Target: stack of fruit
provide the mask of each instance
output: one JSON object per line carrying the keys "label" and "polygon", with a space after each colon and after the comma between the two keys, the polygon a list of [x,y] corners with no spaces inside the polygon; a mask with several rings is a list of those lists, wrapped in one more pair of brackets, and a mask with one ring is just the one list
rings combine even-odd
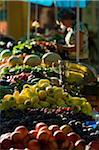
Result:
{"label": "stack of fruit", "polygon": [[5,95],[0,106],[1,109],[7,109],[15,107],[22,109],[29,108],[27,107],[34,108],[57,108],[57,106],[60,107],[65,107],[69,106],[75,108],[75,106],[78,111],[81,111],[87,114],[91,114],[92,110],[91,106],[87,100],[88,99],[81,97],[83,98],[77,97],[73,97],[63,90],[63,88],[55,86],[52,86],[49,80],[45,79],[42,79],[34,85],[29,85],[27,84],[23,86],[23,90],[19,93],[20,92],[16,90],[13,94],[14,95],[9,94]]}
{"label": "stack of fruit", "polygon": [[60,128],[58,125],[54,125],[46,126],[48,125],[43,122],[39,122],[41,123],[36,124],[35,128],[33,128],[29,131],[25,126],[17,126],[13,132],[9,132],[2,135],[1,134],[0,141],[1,149],[12,150],[18,149],[31,150],[58,150],[56,149],[63,150],[85,150],[85,149],[89,150],[94,149],[94,150],[98,150],[99,146],[99,138],[97,138],[93,141],[92,141],[87,145],[85,140],[81,138],[78,134],[74,132],[72,128],[68,125],[62,125]]}

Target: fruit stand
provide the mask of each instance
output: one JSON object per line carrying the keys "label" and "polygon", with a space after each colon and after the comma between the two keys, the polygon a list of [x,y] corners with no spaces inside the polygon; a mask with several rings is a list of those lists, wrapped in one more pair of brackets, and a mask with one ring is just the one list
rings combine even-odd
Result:
{"label": "fruit stand", "polygon": [[[10,39],[6,41],[4,37],[0,42],[0,114],[0,150],[99,150],[99,110],[97,102],[99,99],[92,101],[92,98],[88,94],[87,90],[91,88],[94,89],[94,85],[98,89],[99,85],[97,81],[96,73],[93,68],[85,64],[81,63],[67,61],[62,59],[58,52],[59,45],[58,45],[52,40],[49,41],[45,38],[37,34],[31,37],[30,40],[20,40],[16,42]],[[99,96],[97,91],[97,97]]]}

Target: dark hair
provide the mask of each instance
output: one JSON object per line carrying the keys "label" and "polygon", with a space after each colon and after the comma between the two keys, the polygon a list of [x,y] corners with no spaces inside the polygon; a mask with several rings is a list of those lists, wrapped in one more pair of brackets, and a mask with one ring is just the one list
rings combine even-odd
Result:
{"label": "dark hair", "polygon": [[63,20],[67,19],[68,21],[68,19],[75,20],[76,19],[76,15],[74,11],[71,9],[66,8],[68,9],[66,9],[62,8],[64,9],[60,9],[60,11],[58,13],[58,18],[59,20]]}

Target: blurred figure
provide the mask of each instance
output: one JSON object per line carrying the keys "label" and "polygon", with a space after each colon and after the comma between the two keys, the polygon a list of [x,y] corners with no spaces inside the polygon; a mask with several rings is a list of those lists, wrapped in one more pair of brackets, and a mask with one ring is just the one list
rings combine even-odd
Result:
{"label": "blurred figure", "polygon": [[[70,49],[69,47],[70,53],[69,51],[70,57],[70,58],[74,60],[76,57],[76,41],[77,31],[77,27],[75,22],[76,18],[76,13],[71,9],[60,9],[59,14],[58,12],[58,17],[61,24],[64,28],[64,40],[65,38],[65,37],[68,32],[67,30],[69,27],[73,29],[74,33],[74,36],[71,37],[71,41],[74,45],[75,43],[75,47]],[[80,34],[79,32],[80,36],[80,61],[88,62],[89,60],[89,55],[88,40],[88,31],[86,27],[85,27],[83,23],[80,23]]]}

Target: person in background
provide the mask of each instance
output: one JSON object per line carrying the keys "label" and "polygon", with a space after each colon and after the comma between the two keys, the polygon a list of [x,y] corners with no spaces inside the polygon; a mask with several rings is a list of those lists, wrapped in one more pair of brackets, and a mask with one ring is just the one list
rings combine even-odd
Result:
{"label": "person in background", "polygon": [[[69,27],[73,29],[74,34],[75,35],[71,37],[71,39],[73,43],[74,45],[75,43],[75,46],[70,48],[67,48],[69,52],[70,59],[71,59],[75,60],[76,58],[76,40],[77,32],[76,19],[76,15],[75,11],[74,11],[71,9],[60,9],[59,13],[58,14],[58,18],[60,22],[64,29],[63,28],[64,32],[64,40],[67,33],[68,33],[67,30]],[[80,30],[79,28],[80,34],[79,32],[80,38],[80,61],[83,62],[89,62],[89,57],[88,42],[88,31],[86,27],[85,27],[83,23],[80,23]]]}

